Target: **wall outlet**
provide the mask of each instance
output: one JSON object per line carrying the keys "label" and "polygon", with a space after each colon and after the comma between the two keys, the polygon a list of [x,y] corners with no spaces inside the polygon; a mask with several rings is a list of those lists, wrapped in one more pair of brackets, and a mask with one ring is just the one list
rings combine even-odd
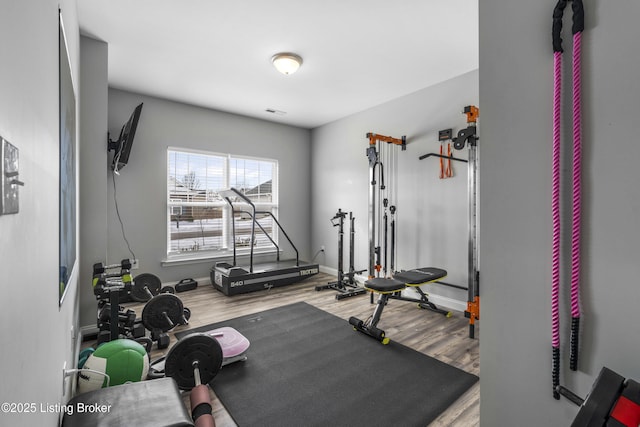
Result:
{"label": "wall outlet", "polygon": [[131,270],[132,269],[139,269],[139,261],[138,259],[134,259],[132,262]]}

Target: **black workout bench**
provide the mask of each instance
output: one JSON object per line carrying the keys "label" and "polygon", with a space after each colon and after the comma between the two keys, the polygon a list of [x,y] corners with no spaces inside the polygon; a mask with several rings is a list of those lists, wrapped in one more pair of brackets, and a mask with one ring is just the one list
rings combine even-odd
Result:
{"label": "black workout bench", "polygon": [[[371,292],[379,295],[373,314],[367,321],[363,321],[355,317],[350,317],[349,322],[355,329],[372,337],[384,344],[388,344],[390,342],[389,338],[385,336],[385,332],[376,327],[381,318],[384,307],[390,298],[406,301],[417,302],[419,307],[443,314],[447,317],[451,317],[451,312],[439,308],[429,300],[427,295],[420,288],[421,285],[439,280],[447,275],[447,271],[442,269],[430,267],[425,267],[406,271],[402,271],[394,274],[392,278],[371,278],[364,283],[365,289]],[[408,287],[414,288],[420,294],[420,298],[414,298],[402,296],[401,291]]]}

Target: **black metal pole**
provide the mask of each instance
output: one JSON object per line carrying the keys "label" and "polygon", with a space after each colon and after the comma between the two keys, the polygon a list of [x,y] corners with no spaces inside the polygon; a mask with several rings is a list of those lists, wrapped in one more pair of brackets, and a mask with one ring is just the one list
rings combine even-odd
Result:
{"label": "black metal pole", "polygon": [[387,277],[388,254],[388,217],[386,211],[383,218],[384,238],[384,266],[383,270],[384,274],[384,277]]}
{"label": "black metal pole", "polygon": [[338,236],[338,286],[342,286],[343,278],[343,244],[344,232],[343,228],[344,222],[344,215],[340,208],[336,214],[336,218],[339,218],[339,222],[338,227],[339,227]]}
{"label": "black metal pole", "polygon": [[350,233],[349,256],[349,283],[352,284],[354,283],[354,277],[355,272],[354,257],[355,233],[355,226],[354,228],[355,219],[352,214],[352,212],[349,213],[350,221]]}

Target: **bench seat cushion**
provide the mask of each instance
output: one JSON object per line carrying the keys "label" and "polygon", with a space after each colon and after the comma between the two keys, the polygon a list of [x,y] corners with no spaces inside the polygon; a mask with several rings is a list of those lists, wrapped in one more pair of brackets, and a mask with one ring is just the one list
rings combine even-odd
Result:
{"label": "bench seat cushion", "polygon": [[391,278],[373,278],[365,281],[364,286],[365,288],[374,292],[385,294],[386,293],[391,293],[399,291],[405,288],[405,283],[401,281]]}
{"label": "bench seat cushion", "polygon": [[105,388],[81,394],[75,397],[68,402],[66,407],[71,410],[65,411],[62,427],[77,427],[81,426],[102,427],[141,426],[156,427],[193,427],[194,425],[182,399],[180,392],[174,380],[170,378],[161,378]]}
{"label": "bench seat cushion", "polygon": [[408,286],[415,286],[435,281],[445,277],[447,275],[447,271],[442,269],[431,267],[423,267],[397,273],[395,273],[393,277],[398,280],[404,282]]}

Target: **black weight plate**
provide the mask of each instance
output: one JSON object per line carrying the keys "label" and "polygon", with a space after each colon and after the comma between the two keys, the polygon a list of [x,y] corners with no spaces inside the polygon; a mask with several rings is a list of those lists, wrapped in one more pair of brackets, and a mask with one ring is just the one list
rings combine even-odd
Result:
{"label": "black weight plate", "polygon": [[144,289],[148,288],[152,295],[155,296],[159,294],[162,286],[161,280],[155,275],[148,273],[144,273],[135,277],[132,286],[130,295],[133,300],[139,302],[145,302],[150,300],[151,298]]}
{"label": "black weight plate", "polygon": [[219,371],[222,365],[223,355],[221,346],[215,338],[203,333],[194,333],[186,336],[177,342],[169,351],[166,357],[165,366],[165,375],[173,378],[181,390],[189,390],[196,386],[195,382],[193,362],[197,360],[199,368],[201,381],[202,384],[207,384],[212,381]]}
{"label": "black weight plate", "polygon": [[[142,322],[146,328],[152,331],[157,330],[164,332],[168,331],[181,323],[184,309],[182,302],[179,297],[172,294],[160,294],[152,298],[144,307],[142,313]],[[163,313],[166,313],[173,325],[170,325]]]}

